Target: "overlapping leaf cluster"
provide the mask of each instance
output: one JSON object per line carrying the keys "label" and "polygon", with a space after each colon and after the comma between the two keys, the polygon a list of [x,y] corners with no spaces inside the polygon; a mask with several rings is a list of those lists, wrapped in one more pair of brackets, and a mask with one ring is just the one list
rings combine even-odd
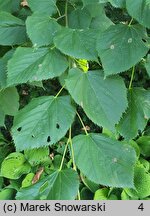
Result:
{"label": "overlapping leaf cluster", "polygon": [[[14,116],[11,130],[12,142],[15,148],[14,152],[8,151],[7,155],[2,154],[1,173],[2,183],[6,177],[9,181],[10,185],[1,184],[0,196],[4,199],[12,198],[17,190],[16,199],[86,199],[89,193],[94,194],[94,199],[135,199],[150,197],[150,190],[145,191],[150,183],[149,163],[150,151],[150,134],[149,130],[150,108],[150,90],[134,83],[134,79],[138,70],[139,65],[143,65],[141,74],[146,72],[148,77],[150,73],[150,58],[149,54],[150,42],[149,36],[150,22],[150,0],[139,0],[135,1],[125,0],[46,0],[42,1],[30,0],[24,1],[0,0],[0,49],[4,48],[5,52],[1,54],[0,63],[0,124],[1,128],[6,126],[5,116]],[[58,79],[62,87],[58,93],[33,98],[24,108],[19,109],[19,99],[18,88],[25,84],[34,86],[43,86],[43,83],[52,81]],[[82,109],[82,114],[99,128],[98,133],[89,132],[78,111]],[[119,20],[116,24],[107,13],[110,7],[124,15],[124,23]],[[71,129],[78,117],[86,134],[76,134]],[[116,196],[119,192],[113,194],[109,187],[120,188],[120,197]],[[1,150],[8,144],[2,136]],[[53,156],[54,146],[57,147]],[[96,64],[96,69],[90,65]],[[102,185],[108,187],[103,189]],[[125,74],[129,77],[128,81]]]}

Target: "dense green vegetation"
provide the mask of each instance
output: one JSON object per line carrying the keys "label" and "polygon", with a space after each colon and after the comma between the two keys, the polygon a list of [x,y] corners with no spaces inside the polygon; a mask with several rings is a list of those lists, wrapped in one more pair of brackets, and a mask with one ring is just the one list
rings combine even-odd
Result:
{"label": "dense green vegetation", "polygon": [[86,200],[90,199],[101,200],[121,200],[150,199],[150,75],[150,56],[149,52],[150,44],[150,0],[138,0],[134,1],[126,0],[46,0],[42,1],[30,0],[0,0],[0,196],[1,200],[10,199],[67,200],[77,199]]}

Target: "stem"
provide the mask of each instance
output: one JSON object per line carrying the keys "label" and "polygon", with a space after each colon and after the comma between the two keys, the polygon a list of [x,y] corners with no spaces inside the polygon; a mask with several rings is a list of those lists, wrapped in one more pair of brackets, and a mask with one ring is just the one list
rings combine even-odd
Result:
{"label": "stem", "polygon": [[[71,150],[72,157],[73,165],[73,171],[74,169],[77,173],[77,168],[75,162],[74,151],[72,143],[71,133],[71,129],[70,127],[69,134],[69,139]],[[78,192],[78,200],[81,200],[80,193],[79,189]]]}
{"label": "stem", "polygon": [[63,15],[59,17],[58,16],[57,21],[65,17],[65,15]]}
{"label": "stem", "polygon": [[68,27],[68,0],[66,0],[65,9],[65,17],[66,23],[66,27]]}
{"label": "stem", "polygon": [[65,84],[56,95],[54,98],[57,98],[65,87]]}
{"label": "stem", "polygon": [[59,170],[60,172],[62,169],[65,157],[67,150],[70,140],[68,137],[67,143],[65,147],[65,148],[62,159],[61,164]]}
{"label": "stem", "polygon": [[56,6],[57,11],[60,18],[62,16],[60,11],[58,7]]}
{"label": "stem", "polygon": [[78,112],[76,112],[79,119],[81,123],[86,134],[87,135],[89,135],[85,126]]}
{"label": "stem", "polygon": [[133,89],[132,88],[132,85],[134,77],[135,71],[135,65],[132,70],[131,81],[130,79],[129,90]]}
{"label": "stem", "polygon": [[133,21],[133,18],[132,18],[128,25],[128,26],[132,26],[131,25]]}

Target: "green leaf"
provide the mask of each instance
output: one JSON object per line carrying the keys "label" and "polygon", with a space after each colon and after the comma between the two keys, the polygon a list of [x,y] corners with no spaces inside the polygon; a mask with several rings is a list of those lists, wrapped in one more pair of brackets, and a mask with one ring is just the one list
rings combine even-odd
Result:
{"label": "green leaf", "polygon": [[126,112],[127,113],[124,113],[123,117],[120,122],[117,128],[121,134],[123,136],[127,139],[131,139],[136,137],[138,134],[138,130],[139,130],[143,131],[150,117],[150,91],[140,88],[133,88],[135,89],[131,89],[128,94],[129,106]]}
{"label": "green leaf", "polygon": [[44,147],[44,148],[33,149],[24,151],[25,156],[27,160],[31,165],[31,166],[35,166],[40,164],[46,160],[48,158],[49,154],[49,149],[48,147]]}
{"label": "green leaf", "polygon": [[[99,3],[105,3],[109,1],[107,0],[92,0],[92,4]],[[91,4],[91,0],[82,0],[82,1],[84,5],[85,6]]]}
{"label": "green leaf", "polygon": [[66,59],[59,51],[55,49],[45,48],[33,49],[35,48],[27,48],[19,47],[15,52],[12,59],[9,61],[8,66],[8,85],[23,83],[35,81],[39,81],[48,79],[56,77],[60,75],[67,69],[68,65],[68,63]]}
{"label": "green leaf", "polygon": [[13,13],[19,10],[20,8],[20,0],[14,0],[16,1],[11,0],[7,0],[3,1],[5,0],[0,0],[0,10],[3,11],[12,12]]}
{"label": "green leaf", "polygon": [[142,199],[146,197],[150,196],[150,173],[147,173],[143,167],[142,165],[140,166],[136,166],[135,171],[134,182],[135,186],[135,190],[133,189],[125,189],[125,192],[131,197],[136,197]]}
{"label": "green leaf", "polygon": [[68,17],[69,27],[75,29],[85,29],[89,28],[92,18],[90,15],[90,14],[87,9],[83,8],[84,9],[78,9],[74,10],[70,13]]}
{"label": "green leaf", "polygon": [[1,59],[0,57],[0,89],[4,88],[8,85],[6,83],[7,77],[7,65],[8,61],[12,56],[14,52],[14,49],[12,49],[6,53]]}
{"label": "green leaf", "polygon": [[25,159],[24,155],[20,153],[15,152],[10,154],[4,159],[3,163],[2,161],[1,170],[1,176],[6,177],[4,178],[14,179],[18,179],[24,174],[29,173],[31,168],[29,164]]}
{"label": "green leaf", "polygon": [[[36,0],[27,0],[27,1],[29,5],[29,6],[33,12],[37,12],[48,15],[52,15],[56,13],[57,12],[56,1],[57,0],[44,0],[36,2],[38,1]],[[42,14],[41,16],[43,16]]]}
{"label": "green leaf", "polygon": [[0,90],[0,111],[4,113],[6,114],[4,115],[10,115],[14,116],[17,112],[19,108],[19,96],[16,88],[15,87],[12,87],[8,88]]}
{"label": "green leaf", "polygon": [[140,148],[141,154],[145,157],[150,157],[150,136],[143,136],[141,137],[136,141]]}
{"label": "green leaf", "polygon": [[144,57],[148,51],[148,47],[146,45],[142,40],[145,36],[143,27],[142,27],[138,25],[132,26],[128,26],[124,24],[117,24],[119,25],[110,26],[106,31],[101,34],[97,42],[97,48],[99,56],[101,59],[104,69],[105,75],[117,74],[118,73],[123,72],[129,69],[140,61],[142,57]]}
{"label": "green leaf", "polygon": [[101,71],[90,71],[85,73],[78,69],[71,69],[66,80],[66,86],[74,100],[80,105],[81,105],[88,117],[95,123],[99,125],[109,129],[113,131],[115,130],[115,125],[120,119],[123,113],[127,107],[127,100],[126,89],[122,79],[117,76],[104,79],[103,72]]}
{"label": "green leaf", "polygon": [[0,10],[2,11],[6,11],[10,12],[11,10],[11,4],[12,0],[4,0],[6,1],[0,0]]}
{"label": "green leaf", "polygon": [[4,126],[5,116],[4,112],[0,109],[0,126]]}
{"label": "green leaf", "polygon": [[148,28],[150,28],[150,21],[149,23],[150,17],[150,0],[135,0],[137,1],[126,0],[126,3],[127,9],[130,15],[138,21],[139,23]]}
{"label": "green leaf", "polygon": [[22,182],[22,188],[28,187],[32,185],[32,181],[35,175],[34,173],[29,173],[29,175],[28,173]]}
{"label": "green leaf", "polygon": [[111,25],[113,25],[113,22],[107,17],[105,13],[105,9],[103,4],[98,4],[100,3],[94,4],[92,3],[88,5],[87,4],[86,8],[89,12],[91,16],[92,17],[91,22],[89,27],[93,29],[99,29],[101,33],[102,32],[104,31]]}
{"label": "green leaf", "polygon": [[53,39],[56,32],[61,29],[61,26],[57,23],[55,19],[52,18],[47,15],[42,15],[41,17],[41,14],[36,13],[31,16],[28,17],[26,21],[27,32],[33,44],[37,46],[37,47],[42,46],[49,45],[53,43]]}
{"label": "green leaf", "polygon": [[145,66],[148,74],[150,77],[150,53],[147,57],[147,60]]}
{"label": "green leaf", "polygon": [[13,200],[15,196],[16,192],[14,189],[10,188],[5,188],[1,191],[0,192],[0,200]]}
{"label": "green leaf", "polygon": [[126,0],[109,0],[109,1],[114,7],[125,8],[126,4]]}
{"label": "green leaf", "polygon": [[17,194],[16,199],[19,200],[24,200],[28,199],[33,200],[38,200],[42,199],[47,200],[74,200],[77,194],[79,186],[79,182],[77,173],[74,171],[70,169],[67,169],[59,171],[58,170],[54,172],[50,175],[41,180],[37,183],[36,184],[26,188],[21,189]]}
{"label": "green leaf", "polygon": [[109,189],[107,188],[104,188],[100,189],[96,191],[94,196],[94,200],[108,200]]}
{"label": "green leaf", "polygon": [[96,183],[108,186],[117,187],[128,187],[132,188],[134,187],[133,183],[134,165],[136,161],[136,155],[134,149],[130,145],[122,143],[116,140],[103,135],[97,134],[90,134],[88,135],[80,135],[73,138],[73,145],[75,157],[76,164],[83,174]]}
{"label": "green leaf", "polygon": [[16,45],[24,43],[26,40],[26,36],[25,23],[20,19],[14,16],[9,13],[0,11],[0,45]]}
{"label": "green leaf", "polygon": [[71,104],[69,96],[64,96],[56,98],[52,96],[44,96],[32,100],[26,107],[19,111],[14,120],[14,125],[12,129],[12,134],[14,139],[15,145],[18,151],[42,147],[54,144],[58,141],[64,136],[71,125],[74,119],[75,113],[75,109]]}
{"label": "green leaf", "polygon": [[82,30],[65,28],[61,28],[63,29],[57,32],[54,40],[55,46],[62,52],[67,55],[80,59],[94,60],[97,61],[97,59],[96,42],[97,36],[99,31],[97,30]]}

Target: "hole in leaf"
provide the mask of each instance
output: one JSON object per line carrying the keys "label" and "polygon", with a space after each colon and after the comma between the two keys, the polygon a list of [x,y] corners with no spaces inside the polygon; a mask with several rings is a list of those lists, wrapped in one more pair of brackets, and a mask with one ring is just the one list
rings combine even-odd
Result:
{"label": "hole in leaf", "polygon": [[49,143],[51,140],[50,136],[47,137],[47,142]]}
{"label": "hole in leaf", "polygon": [[56,127],[58,130],[60,127],[60,126],[57,122]]}
{"label": "hole in leaf", "polygon": [[19,127],[17,130],[19,133],[22,129],[22,127]]}
{"label": "hole in leaf", "polygon": [[142,40],[145,44],[147,42],[146,39],[142,39]]}

